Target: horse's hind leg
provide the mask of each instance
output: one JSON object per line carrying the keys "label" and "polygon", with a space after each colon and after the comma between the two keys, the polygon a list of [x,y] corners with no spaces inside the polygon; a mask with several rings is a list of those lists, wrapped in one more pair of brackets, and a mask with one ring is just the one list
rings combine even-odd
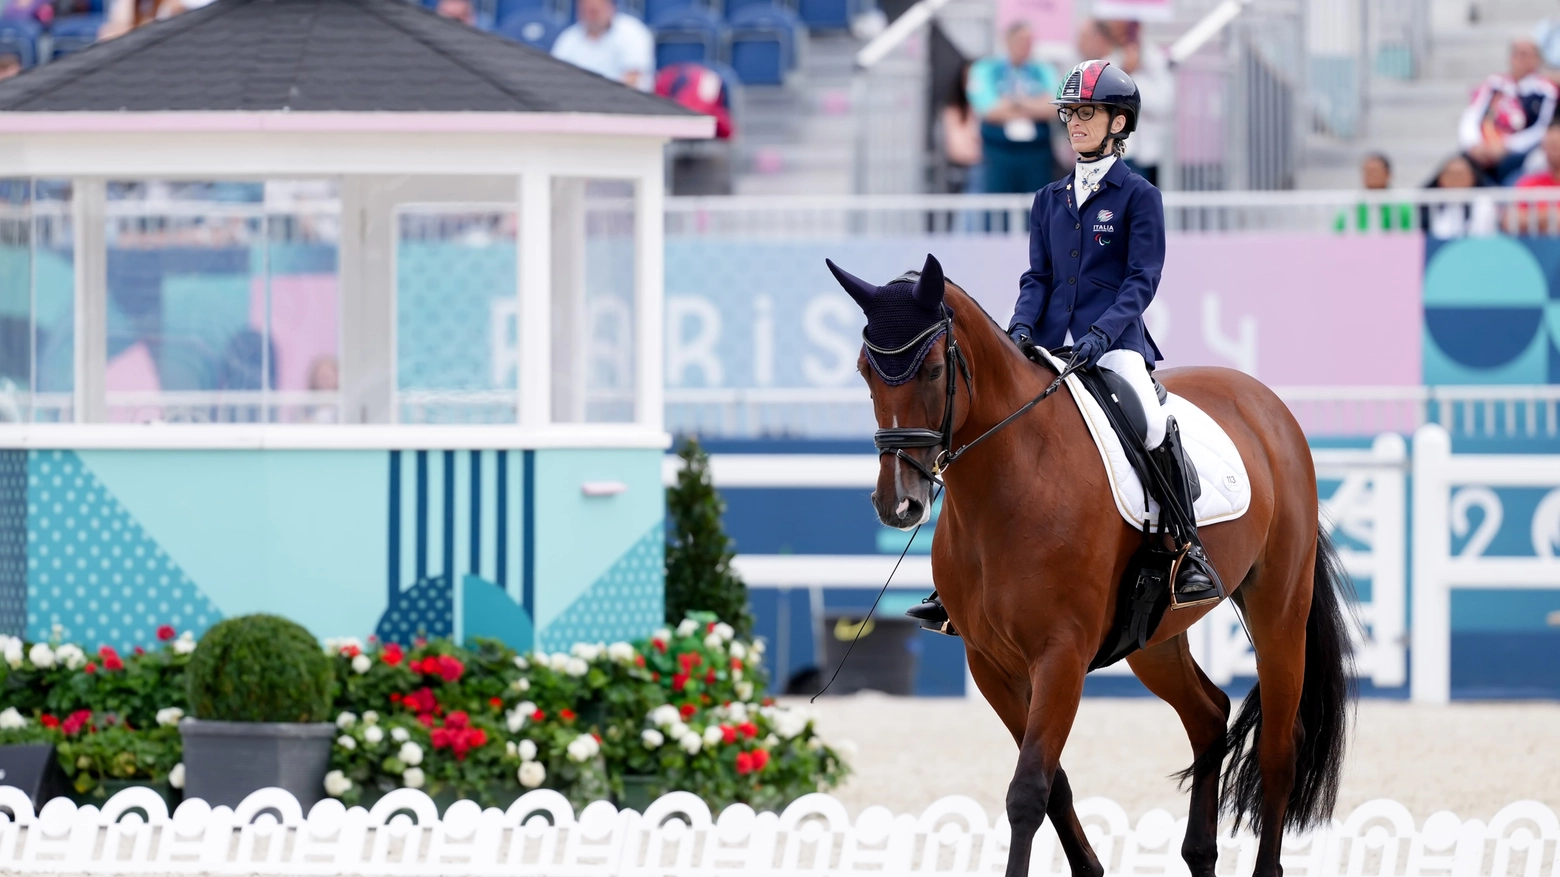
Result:
{"label": "horse's hind leg", "polygon": [[[1052,820],[1073,877],[1102,877],[1104,869],[1088,841],[1073,806],[1073,794],[1065,772],[1058,765],[1048,784],[1039,784],[1046,790],[1044,811]],[[1021,751],[1020,771],[1023,767],[1022,754],[1029,717],[1029,699],[1007,682],[1006,677],[989,665],[978,653],[968,651],[967,656],[972,676],[983,694],[1012,734]],[[1010,787],[1009,800],[1013,793]]]}
{"label": "horse's hind leg", "polygon": [[1135,674],[1151,692],[1173,707],[1181,719],[1189,738],[1194,758],[1190,771],[1191,797],[1188,825],[1182,848],[1182,855],[1193,877],[1213,877],[1217,859],[1217,829],[1219,810],[1219,773],[1225,750],[1225,735],[1230,706],[1229,698],[1206,677],[1191,656],[1186,633],[1128,657],[1128,662]]}

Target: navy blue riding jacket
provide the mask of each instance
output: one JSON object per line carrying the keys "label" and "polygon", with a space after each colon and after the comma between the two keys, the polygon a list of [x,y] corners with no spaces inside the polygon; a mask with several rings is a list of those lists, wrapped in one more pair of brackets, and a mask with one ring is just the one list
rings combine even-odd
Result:
{"label": "navy blue riding jacket", "polygon": [[1022,275],[1012,325],[1029,325],[1034,343],[1047,348],[1062,346],[1069,328],[1076,342],[1097,326],[1109,340],[1111,349],[1131,349],[1140,353],[1151,368],[1162,357],[1143,323],[1143,314],[1157,291],[1165,254],[1165,225],[1161,192],[1118,159],[1103,177],[1101,188],[1087,200],[1079,213],[1072,172],[1036,192],[1030,220],[1030,268]]}

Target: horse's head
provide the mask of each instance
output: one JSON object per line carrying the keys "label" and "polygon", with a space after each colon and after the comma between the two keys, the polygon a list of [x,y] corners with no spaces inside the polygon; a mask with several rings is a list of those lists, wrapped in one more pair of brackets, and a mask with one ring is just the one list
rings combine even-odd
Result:
{"label": "horse's head", "polygon": [[940,264],[929,254],[921,272],[907,272],[881,288],[862,280],[827,262],[832,274],[868,316],[858,368],[870,387],[879,430],[875,439],[880,451],[880,473],[872,499],[881,522],[905,530],[930,519],[932,471],[958,423],[959,407],[948,392],[957,364],[949,360],[949,334],[953,314],[944,301],[945,281]]}

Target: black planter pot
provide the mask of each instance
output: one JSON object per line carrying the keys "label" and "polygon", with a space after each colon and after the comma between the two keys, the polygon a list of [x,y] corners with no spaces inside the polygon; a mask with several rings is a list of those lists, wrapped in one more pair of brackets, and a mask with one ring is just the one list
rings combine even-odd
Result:
{"label": "black planter pot", "polygon": [[331,723],[278,723],[238,722],[186,719],[179,726],[183,743],[183,756],[186,774],[185,797],[202,799],[211,805],[237,806],[248,794],[265,787],[281,787],[298,799],[306,815],[311,806],[325,796],[323,785],[337,728]]}

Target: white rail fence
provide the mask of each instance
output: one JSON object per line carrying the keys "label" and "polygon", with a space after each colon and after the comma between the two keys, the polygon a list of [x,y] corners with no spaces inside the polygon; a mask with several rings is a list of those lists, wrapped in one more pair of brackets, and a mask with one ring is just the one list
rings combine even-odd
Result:
{"label": "white rail fence", "polygon": [[[1412,626],[1412,698],[1419,702],[1446,703],[1450,696],[1450,606],[1452,589],[1560,589],[1560,455],[1514,455],[1452,454],[1449,432],[1437,425],[1428,425],[1415,432],[1413,470],[1414,483],[1413,516],[1414,616]],[[1549,488],[1533,512],[1529,527],[1532,556],[1492,556],[1485,553],[1500,532],[1505,508],[1495,488]],[[1467,537],[1459,552],[1453,555],[1451,536]],[[1469,513],[1477,507],[1483,514],[1475,527]]]}
{"label": "white rail fence", "polygon": [[[595,801],[578,814],[556,791],[534,790],[503,811],[458,801],[440,817],[433,801],[419,790],[396,790],[367,810],[326,798],[305,815],[295,798],[280,789],[258,790],[233,809],[188,799],[170,816],[161,798],[144,787],[122,790],[99,808],[56,798],[35,815],[26,795],[11,786],[0,789],[0,872],[98,874],[504,875],[561,877],[842,874],[991,874],[1003,871],[1011,832],[1004,814],[993,820],[973,800],[956,796],[937,800],[916,817],[870,806],[852,821],[842,803],[826,794],[806,795],[776,815],[735,804],[717,815],[691,793],[673,792],[652,803],[643,814]],[[1549,808],[1535,801],[1513,802],[1487,822],[1441,811],[1420,822],[1400,803],[1378,798],[1311,834],[1287,838],[1283,866],[1294,877],[1548,877],[1559,872],[1560,821]],[[1147,877],[1187,873],[1179,852],[1187,821],[1154,809],[1133,822],[1118,804],[1092,797],[1075,806],[1107,874]],[[1220,873],[1250,873],[1257,841],[1244,832],[1219,838]],[[1031,875],[1069,874],[1049,821],[1036,838]]]}

